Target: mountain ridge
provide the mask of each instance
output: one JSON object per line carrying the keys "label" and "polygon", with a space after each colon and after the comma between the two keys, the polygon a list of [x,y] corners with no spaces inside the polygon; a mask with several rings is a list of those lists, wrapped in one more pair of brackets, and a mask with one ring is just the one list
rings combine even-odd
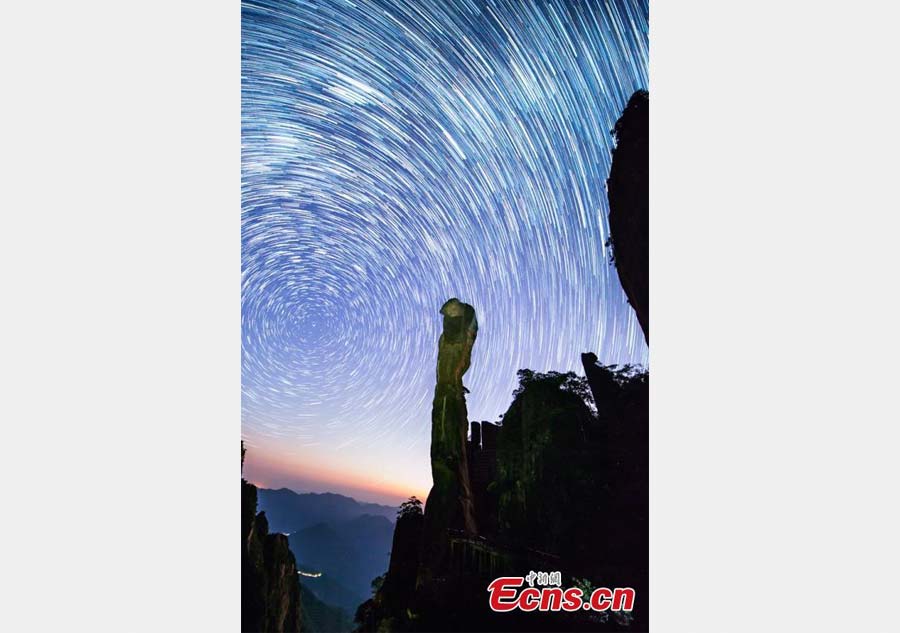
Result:
{"label": "mountain ridge", "polygon": [[329,492],[322,493],[308,492],[301,493],[287,488],[283,487],[278,489],[259,488],[259,506],[265,512],[273,532],[293,533],[319,523],[341,523],[365,515],[384,517],[393,524],[396,519],[397,507],[360,501],[348,496]]}
{"label": "mountain ridge", "polygon": [[258,489],[259,507],[264,512],[272,532],[287,535],[287,543],[295,558],[298,570],[322,575],[301,577],[301,584],[306,591],[323,604],[322,618],[333,620],[333,614],[324,607],[339,608],[350,620],[359,605],[371,595],[371,581],[387,571],[397,508],[390,506],[360,501],[338,493],[299,492],[283,487],[278,489],[262,488]]}

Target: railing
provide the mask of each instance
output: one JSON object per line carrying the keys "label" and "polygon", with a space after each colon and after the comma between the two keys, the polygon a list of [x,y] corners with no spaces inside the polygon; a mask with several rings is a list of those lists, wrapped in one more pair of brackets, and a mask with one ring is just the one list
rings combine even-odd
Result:
{"label": "railing", "polygon": [[492,578],[503,574],[520,573],[524,576],[530,570],[554,571],[559,569],[560,558],[552,554],[522,547],[517,547],[480,536],[471,535],[461,531],[449,530],[451,569],[458,574]]}

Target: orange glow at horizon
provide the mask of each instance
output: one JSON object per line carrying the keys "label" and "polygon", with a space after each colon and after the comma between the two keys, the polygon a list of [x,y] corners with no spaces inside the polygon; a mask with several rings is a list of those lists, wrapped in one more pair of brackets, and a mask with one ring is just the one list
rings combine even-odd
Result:
{"label": "orange glow at horizon", "polygon": [[266,488],[287,488],[300,492],[331,492],[346,495],[363,502],[371,502],[389,505],[398,505],[413,495],[424,502],[431,486],[430,475],[424,480],[399,481],[386,477],[381,473],[364,470],[366,464],[361,464],[363,470],[352,469],[342,464],[339,470],[331,463],[321,460],[312,452],[295,458],[286,456],[282,450],[271,450],[263,446],[256,446],[248,445],[243,474],[246,479],[255,485]]}

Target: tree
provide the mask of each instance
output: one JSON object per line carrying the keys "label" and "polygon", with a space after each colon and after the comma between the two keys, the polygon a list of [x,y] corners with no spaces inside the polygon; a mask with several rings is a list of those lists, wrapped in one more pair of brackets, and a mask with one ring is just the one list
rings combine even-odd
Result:
{"label": "tree", "polygon": [[411,496],[408,500],[402,503],[398,511],[398,518],[410,515],[423,515],[422,502],[415,496]]}
{"label": "tree", "polygon": [[520,369],[517,373],[519,383],[513,394],[514,400],[527,390],[536,391],[554,391],[558,390],[576,395],[593,411],[595,410],[593,399],[586,379],[572,372],[562,373],[554,371],[546,372],[536,372],[530,369]]}

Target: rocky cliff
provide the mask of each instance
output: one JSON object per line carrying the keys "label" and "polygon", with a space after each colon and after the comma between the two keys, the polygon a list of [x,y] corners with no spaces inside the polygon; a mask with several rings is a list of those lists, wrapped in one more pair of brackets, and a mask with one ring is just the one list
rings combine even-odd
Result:
{"label": "rocky cliff", "polygon": [[597,547],[591,536],[601,503],[602,480],[600,464],[603,448],[599,443],[600,428],[589,406],[590,396],[586,381],[572,373],[520,371],[513,402],[504,415],[497,442],[497,473],[492,488],[497,497],[497,519],[496,537],[502,541],[542,551],[573,560],[579,560],[585,551]]}
{"label": "rocky cliff", "polygon": [[389,568],[383,587],[385,597],[390,603],[399,605],[406,596],[410,595],[415,588],[418,570],[423,531],[424,518],[421,511],[410,511],[401,514],[398,518],[396,525],[392,544]]}
{"label": "rocky cliff", "polygon": [[424,528],[424,520],[420,501],[414,497],[402,505],[396,523],[392,545],[389,568],[380,586],[372,598],[361,605],[355,614],[361,631],[403,631],[416,630],[415,614],[411,608],[414,604]]}
{"label": "rocky cliff", "polygon": [[[649,374],[636,368],[608,366],[599,363],[595,353],[582,354],[582,361],[597,410],[597,419],[602,436],[603,458],[598,463],[598,474],[604,483],[603,513],[596,526],[597,534],[595,553],[598,565],[603,567],[605,576],[614,584],[634,587],[640,596],[647,596],[649,554]],[[637,604],[635,630],[643,630],[647,625],[646,597]]]}
{"label": "rocky cliff", "polygon": [[[254,632],[292,633],[301,631],[301,604],[300,587],[295,559],[289,548],[287,536],[280,534],[270,534],[264,511],[257,514],[257,488],[242,478],[241,482],[242,516],[242,581],[241,630],[247,633]],[[242,444],[242,466],[244,455],[244,449]]]}
{"label": "rocky cliff", "polygon": [[649,94],[645,91],[637,91],[632,96],[614,128],[616,143],[612,156],[612,165],[607,183],[608,188],[610,240],[621,284],[635,312],[646,339],[649,343],[649,259],[648,246],[649,224]]}

